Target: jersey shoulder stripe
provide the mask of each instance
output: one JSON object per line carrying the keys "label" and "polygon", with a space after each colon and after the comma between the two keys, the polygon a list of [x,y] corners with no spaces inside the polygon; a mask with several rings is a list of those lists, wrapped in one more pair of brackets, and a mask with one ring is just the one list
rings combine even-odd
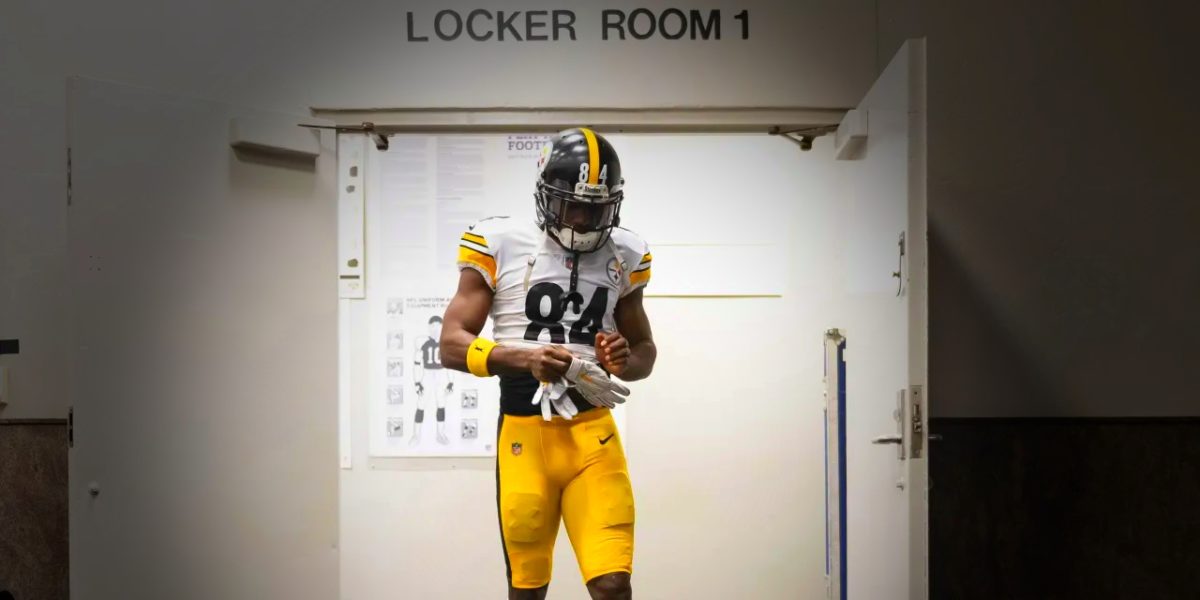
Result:
{"label": "jersey shoulder stripe", "polygon": [[630,274],[630,278],[631,291],[640,287],[644,287],[649,282],[651,274],[651,270],[649,266],[634,272]]}
{"label": "jersey shoulder stripe", "polygon": [[464,233],[461,239],[464,242],[476,247],[482,251],[488,251],[488,243],[486,238],[481,235],[474,234],[469,231]]}
{"label": "jersey shoulder stripe", "polygon": [[629,266],[625,289],[621,292],[623,296],[647,285],[650,279],[651,272],[652,256],[647,243],[639,234],[622,227],[613,229],[612,239],[617,246],[622,261]]}
{"label": "jersey shoulder stripe", "polygon": [[504,241],[513,227],[513,222],[506,216],[495,216],[481,219],[463,232],[459,241],[457,264],[460,270],[468,268],[476,270],[483,276],[493,291],[497,289],[499,272],[499,263],[502,257]]}
{"label": "jersey shoulder stripe", "polygon": [[470,236],[464,235],[460,240],[460,247],[474,251],[494,258],[494,253],[489,246],[484,238],[477,236]]}

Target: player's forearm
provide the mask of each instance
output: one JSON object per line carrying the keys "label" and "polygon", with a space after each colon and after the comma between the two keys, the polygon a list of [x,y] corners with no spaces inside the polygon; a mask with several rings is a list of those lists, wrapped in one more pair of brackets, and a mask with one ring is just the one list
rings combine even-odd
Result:
{"label": "player's forearm", "polygon": [[440,348],[443,367],[465,372],[469,372],[467,367],[466,358],[470,345],[477,336],[464,329],[456,329],[444,328],[440,341]]}
{"label": "player's forearm", "polygon": [[652,340],[645,340],[631,346],[630,353],[625,371],[620,375],[620,379],[627,381],[633,381],[644,379],[650,375],[653,369],[657,354],[656,346]]}
{"label": "player's forearm", "polygon": [[530,367],[532,352],[528,349],[499,345],[493,349],[488,358],[487,364],[489,372],[495,375],[500,374],[518,375],[530,373]]}
{"label": "player's forearm", "polygon": [[[488,372],[494,375],[503,374],[525,374],[530,372],[530,360],[531,352],[527,349],[498,345],[488,355],[487,364]],[[473,342],[478,336],[466,330],[460,330],[453,332],[444,332],[441,343],[443,364],[445,367],[465,372],[469,372],[466,358]]]}

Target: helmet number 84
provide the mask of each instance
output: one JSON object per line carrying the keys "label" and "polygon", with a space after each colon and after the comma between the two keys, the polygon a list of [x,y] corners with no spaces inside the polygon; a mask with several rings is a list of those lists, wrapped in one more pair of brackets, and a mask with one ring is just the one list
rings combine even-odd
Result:
{"label": "helmet number 84", "polygon": [[[580,164],[579,182],[584,183],[588,182],[590,166],[586,161]],[[607,164],[601,166],[601,169],[598,178],[598,182],[601,184],[606,184],[607,174]]]}

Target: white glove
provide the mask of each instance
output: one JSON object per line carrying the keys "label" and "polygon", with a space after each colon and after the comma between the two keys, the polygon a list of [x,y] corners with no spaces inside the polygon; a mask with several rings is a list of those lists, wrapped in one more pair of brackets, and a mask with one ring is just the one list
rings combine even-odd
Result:
{"label": "white glove", "polygon": [[564,377],[569,384],[580,392],[586,400],[595,406],[600,407],[613,408],[617,405],[625,402],[630,390],[610,377],[596,364],[574,357]]}
{"label": "white glove", "polygon": [[557,382],[542,383],[539,391],[534,396],[532,403],[536,405],[540,404],[544,421],[550,421],[554,411],[565,419],[570,420],[578,413],[578,409],[567,393],[568,385],[563,379]]}

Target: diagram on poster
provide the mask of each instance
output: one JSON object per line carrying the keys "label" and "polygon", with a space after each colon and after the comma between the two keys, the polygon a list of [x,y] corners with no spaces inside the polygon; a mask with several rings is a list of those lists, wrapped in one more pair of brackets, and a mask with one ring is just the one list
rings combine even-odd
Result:
{"label": "diagram on poster", "polygon": [[[374,441],[375,454],[386,456],[491,456],[494,452],[495,416],[498,410],[498,388],[494,382],[446,368],[442,363],[440,341],[443,317],[450,298],[442,296],[391,297],[383,305],[382,321],[387,327],[377,330],[383,334],[386,351],[381,367],[383,377],[377,410],[382,417],[374,422],[384,424],[384,430]],[[490,429],[482,424],[493,423]]]}

